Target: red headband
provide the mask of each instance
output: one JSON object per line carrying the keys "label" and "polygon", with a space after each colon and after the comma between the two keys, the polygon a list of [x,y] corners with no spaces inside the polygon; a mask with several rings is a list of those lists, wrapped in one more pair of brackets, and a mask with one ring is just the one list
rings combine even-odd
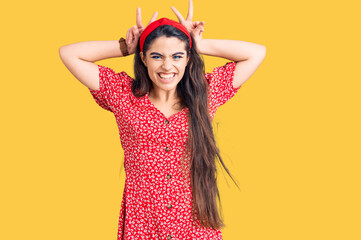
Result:
{"label": "red headband", "polygon": [[175,27],[180,30],[184,33],[189,37],[190,45],[190,49],[192,46],[192,44],[191,37],[187,29],[181,24],[173,20],[166,18],[162,18],[158,20],[153,22],[146,27],[142,33],[140,37],[140,49],[141,53],[143,51],[143,47],[145,40],[150,33],[158,27],[162,25],[170,25]]}

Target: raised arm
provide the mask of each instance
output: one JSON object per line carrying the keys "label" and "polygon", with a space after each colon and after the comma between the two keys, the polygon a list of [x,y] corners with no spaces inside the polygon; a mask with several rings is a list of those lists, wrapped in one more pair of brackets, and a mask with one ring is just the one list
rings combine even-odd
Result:
{"label": "raised arm", "polygon": [[[109,58],[119,57],[123,57],[118,40],[110,40],[108,41],[93,41],[79,42],[59,47],[59,54],[62,61],[71,73],[83,84],[91,90],[99,90],[99,71],[98,66],[94,62]],[[136,25],[129,29],[126,36],[127,42],[126,42],[129,54],[133,54],[140,35],[144,28],[141,19],[141,15],[140,8],[137,8],[137,14]],[[150,23],[156,19],[158,13],[156,12],[151,19],[149,23]]]}
{"label": "raised arm", "polygon": [[202,39],[198,44],[198,50],[200,54],[224,58],[233,61],[237,62],[235,69],[234,76],[233,85],[234,89],[239,87],[250,78],[260,65],[265,58],[266,50],[265,46],[254,43],[242,41],[235,40],[207,39]]}
{"label": "raised arm", "polygon": [[99,89],[99,73],[98,66],[94,62],[104,59],[110,58],[119,57],[123,56],[120,50],[119,44],[118,40],[112,40],[110,41],[91,41],[75,43],[63,46],[59,48],[59,54],[61,59],[64,64],[73,75],[83,84],[91,90],[95,90]]}
{"label": "raised arm", "polygon": [[237,62],[234,74],[233,87],[237,88],[239,87],[250,78],[260,65],[265,57],[266,50],[265,46],[254,43],[242,41],[234,40],[208,39],[202,39],[202,34],[204,31],[205,22],[192,21],[193,13],[193,4],[192,0],[189,0],[189,8],[187,17],[185,20],[181,13],[174,7],[171,8],[178,18],[180,23],[184,25],[192,35],[196,43],[198,52],[205,55],[220,57]]}

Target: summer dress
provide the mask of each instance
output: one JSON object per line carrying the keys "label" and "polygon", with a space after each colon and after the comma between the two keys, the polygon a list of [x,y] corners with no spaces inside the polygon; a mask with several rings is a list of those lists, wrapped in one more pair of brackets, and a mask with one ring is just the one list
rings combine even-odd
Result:
{"label": "summer dress", "polygon": [[[131,86],[133,79],[124,71],[117,73],[112,69],[98,64],[99,72],[99,90],[89,90],[98,105],[114,114],[118,127],[121,144],[124,151],[124,168],[126,175],[125,183],[120,210],[117,240],[145,239],[150,240],[170,239],[175,240],[196,240],[203,239],[222,240],[221,230],[209,229],[200,226],[197,220],[192,220],[191,215],[192,196],[190,185],[190,174],[184,175],[181,169],[181,157],[185,150],[188,133],[188,125],[186,115],[188,111],[187,107],[167,118],[164,114],[157,109],[148,98],[149,93],[137,99],[132,93]],[[210,87],[210,93],[208,94],[210,115],[212,119],[218,107],[222,105],[232,98],[240,88],[233,88],[232,83],[236,62],[228,62],[223,66],[214,68],[213,72],[204,74]],[[186,160],[190,160],[189,155],[185,154]]]}

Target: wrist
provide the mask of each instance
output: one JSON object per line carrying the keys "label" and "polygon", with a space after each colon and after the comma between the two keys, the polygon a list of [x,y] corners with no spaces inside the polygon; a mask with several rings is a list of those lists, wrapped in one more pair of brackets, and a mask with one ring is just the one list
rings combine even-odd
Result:
{"label": "wrist", "polygon": [[202,39],[196,42],[197,49],[197,52],[200,54],[205,54],[206,50],[206,46],[204,45],[206,45],[206,41],[203,40],[205,39]]}
{"label": "wrist", "polygon": [[122,53],[122,56],[127,56],[131,54],[128,51],[128,47],[126,43],[126,40],[122,37],[121,37],[118,42],[119,42],[119,46]]}

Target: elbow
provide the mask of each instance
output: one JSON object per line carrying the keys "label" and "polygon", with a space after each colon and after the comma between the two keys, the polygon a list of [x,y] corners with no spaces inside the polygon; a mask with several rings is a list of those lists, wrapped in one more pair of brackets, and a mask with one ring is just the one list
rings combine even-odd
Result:
{"label": "elbow", "polygon": [[266,46],[260,45],[259,44],[259,48],[255,54],[254,57],[260,60],[261,61],[263,61],[264,57],[265,59],[266,53]]}
{"label": "elbow", "polygon": [[65,50],[65,49],[67,45],[62,45],[64,46],[60,46],[59,49],[59,53]]}
{"label": "elbow", "polygon": [[62,59],[74,57],[73,51],[71,50],[72,49],[67,46],[69,45],[65,45],[60,47],[59,48],[58,50],[60,58]]}
{"label": "elbow", "polygon": [[59,56],[62,62],[67,66],[69,62],[73,59],[74,59],[74,56],[67,46],[61,46],[58,50]]}
{"label": "elbow", "polygon": [[263,60],[265,58],[266,54],[266,46],[260,45],[259,55],[258,53],[259,57],[261,57]]}
{"label": "elbow", "polygon": [[258,62],[259,65],[264,59],[266,55],[266,47],[262,45],[258,45],[258,48],[254,50],[254,53],[253,51],[251,58],[250,56],[249,60],[254,62]]}
{"label": "elbow", "polygon": [[64,54],[68,52],[73,52],[72,47],[70,46],[71,44],[67,45],[64,45],[59,47],[59,54]]}
{"label": "elbow", "polygon": [[249,59],[257,60],[261,60],[261,61],[265,58],[266,52],[266,46],[261,45],[257,44],[256,44],[254,48],[252,49],[248,58]]}
{"label": "elbow", "polygon": [[62,59],[62,56],[64,56],[65,52],[65,46],[61,46],[60,48],[59,46],[58,53],[59,51],[59,55]]}
{"label": "elbow", "polygon": [[63,48],[63,46],[58,49],[58,50],[60,58],[62,59],[64,51]]}

